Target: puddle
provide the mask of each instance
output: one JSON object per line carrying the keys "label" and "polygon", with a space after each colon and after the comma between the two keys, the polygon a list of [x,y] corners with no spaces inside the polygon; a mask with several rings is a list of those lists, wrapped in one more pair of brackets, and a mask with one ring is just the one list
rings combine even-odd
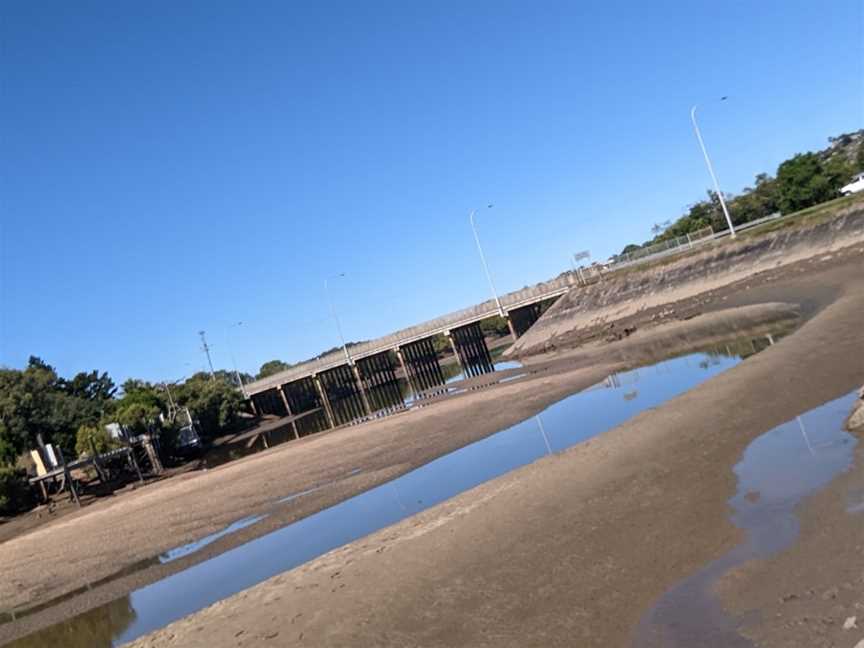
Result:
{"label": "puddle", "polygon": [[[46,645],[83,646],[105,648],[125,643],[285,571],[417,513],[491,479],[597,435],[647,409],[655,407],[739,363],[740,357],[724,350],[677,357],[655,365],[609,376],[606,380],[554,404],[536,416],[444,456],[398,478],[138,590],[129,595],[9,644],[17,648]],[[175,550],[188,553],[218,539],[210,536]],[[255,523],[248,518],[235,523],[245,526]],[[99,635],[91,634],[94,624],[100,627]],[[88,640],[77,644],[79,633]],[[227,536],[227,529],[212,535]]]}
{"label": "puddle", "polygon": [[708,648],[753,648],[753,644],[738,633],[739,628],[745,620],[735,620],[726,615],[712,588],[723,574],[748,561],[769,556],[787,548],[795,542],[800,527],[794,509],[802,500],[825,486],[836,476],[852,466],[855,438],[843,430],[843,423],[856,396],[854,392],[799,416],[758,437],[748,446],[734,471],[738,479],[737,493],[729,502],[733,510],[732,523],[748,532],[745,541],[717,560],[712,562],[668,591],[640,621],[633,644],[636,648],[670,648],[698,646]]}
{"label": "puddle", "polygon": [[[267,513],[247,517],[232,523],[217,532],[210,534],[192,542],[170,550],[160,555],[159,558],[160,563],[168,563],[193,553],[230,534],[248,527],[268,517]],[[284,499],[279,501],[286,501],[301,495],[299,494]]]}
{"label": "puddle", "polygon": [[857,489],[850,492],[847,502],[846,512],[850,514],[858,514],[864,512],[864,489]]}

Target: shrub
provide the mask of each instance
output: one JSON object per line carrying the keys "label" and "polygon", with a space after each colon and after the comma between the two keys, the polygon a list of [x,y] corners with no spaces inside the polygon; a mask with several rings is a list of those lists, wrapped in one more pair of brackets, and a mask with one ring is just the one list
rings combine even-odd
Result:
{"label": "shrub", "polygon": [[91,446],[95,446],[96,453],[103,453],[120,445],[118,441],[112,438],[104,426],[93,426],[83,425],[79,427],[77,434],[75,449],[78,456],[87,455],[91,455],[93,450]]}
{"label": "shrub", "polygon": [[11,466],[0,465],[0,513],[11,514],[26,510],[32,506],[32,494],[25,471]]}

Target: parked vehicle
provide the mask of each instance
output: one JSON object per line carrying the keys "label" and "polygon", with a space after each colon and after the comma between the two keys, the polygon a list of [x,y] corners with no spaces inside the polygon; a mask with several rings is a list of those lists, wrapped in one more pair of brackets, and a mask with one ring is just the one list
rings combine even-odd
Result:
{"label": "parked vehicle", "polygon": [[840,189],[841,195],[845,196],[864,191],[864,171],[853,176],[852,181]]}

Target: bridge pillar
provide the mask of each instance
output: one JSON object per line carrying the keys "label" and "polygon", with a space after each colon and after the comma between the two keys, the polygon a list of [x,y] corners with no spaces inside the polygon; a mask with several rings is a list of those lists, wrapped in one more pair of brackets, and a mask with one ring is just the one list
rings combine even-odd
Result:
{"label": "bridge pillar", "polygon": [[493,372],[494,366],[479,321],[451,330],[451,340],[467,378]]}
{"label": "bridge pillar", "polygon": [[425,391],[445,384],[445,380],[430,336],[405,345],[399,348],[404,355],[406,370],[417,398]]}
{"label": "bridge pillar", "polygon": [[281,389],[290,410],[291,415],[305,415],[293,423],[299,437],[332,427],[324,402],[319,394],[314,379],[309,376],[282,385]]}
{"label": "bridge pillar", "polygon": [[277,388],[271,388],[250,397],[256,410],[260,415],[274,415],[282,417],[288,415],[284,405],[277,393]]}
{"label": "bridge pillar", "polygon": [[456,358],[463,375],[465,375],[466,369],[463,363],[463,361],[455,342],[453,338],[452,331],[446,331],[444,334],[447,338],[450,344],[452,350]]}
{"label": "bridge pillar", "polygon": [[318,374],[319,382],[330,406],[334,424],[338,426],[350,423],[359,419],[365,418],[368,414],[367,404],[362,390],[355,373],[355,367],[343,364],[324,371]]}
{"label": "bridge pillar", "polygon": [[404,408],[404,402],[395,371],[395,365],[389,351],[385,351],[377,354],[359,359],[356,363],[359,378],[367,394],[370,407],[370,413],[381,411],[393,412]]}
{"label": "bridge pillar", "polygon": [[403,372],[405,375],[412,392],[417,395],[418,391],[413,380],[412,374],[408,369],[404,356],[400,348],[396,347],[394,350]]}
{"label": "bridge pillar", "polygon": [[319,376],[315,375],[312,378],[319,400],[323,405],[328,423],[330,428],[335,428],[336,424],[331,405],[326,392],[323,388]]}
{"label": "bridge pillar", "polygon": [[364,408],[366,414],[371,416],[372,412],[366,388],[356,363],[352,363],[351,367],[357,386],[358,386],[360,395]]}
{"label": "bridge pillar", "polygon": [[[285,408],[289,417],[293,416],[291,407],[284,390],[282,384],[276,388],[282,400]],[[295,440],[299,438],[298,430],[296,424],[293,420],[291,424],[293,435]]]}
{"label": "bridge pillar", "polygon": [[518,339],[518,335],[513,323],[512,318],[509,312],[506,315],[505,320],[507,324],[510,334],[514,342]]}
{"label": "bridge pillar", "polygon": [[508,311],[508,320],[514,339],[522,336],[531,328],[545,311],[558,298],[553,298],[540,301]]}

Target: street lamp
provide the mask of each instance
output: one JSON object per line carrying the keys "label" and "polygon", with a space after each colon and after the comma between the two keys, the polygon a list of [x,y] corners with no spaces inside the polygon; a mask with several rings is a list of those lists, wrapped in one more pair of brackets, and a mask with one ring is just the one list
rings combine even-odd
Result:
{"label": "street lamp", "polygon": [[367,414],[371,415],[372,411],[365,387],[358,368],[354,362],[350,354],[341,329],[341,324],[336,311],[335,306],[329,291],[329,279],[346,277],[344,272],[324,279],[325,291],[331,314],[336,324],[337,329],[347,363],[352,372],[359,390],[362,402]]}
{"label": "street lamp", "polygon": [[324,282],[325,291],[331,316],[333,317],[347,362],[349,366],[353,366],[353,361],[349,352],[342,332],[340,320],[339,319],[329,291],[329,280],[332,279],[345,277],[345,273],[339,273],[338,275],[334,275],[325,279]]}
{"label": "street lamp", "polygon": [[[481,261],[495,302],[500,316],[506,319],[506,314],[502,306],[498,296],[484,255],[474,220],[476,209],[472,209],[469,215],[469,220],[473,233]],[[491,204],[486,207],[491,208]]]}
{"label": "street lamp", "polygon": [[[695,104],[691,109],[690,114],[695,133],[701,149],[710,175],[720,202],[722,210],[729,227],[732,239],[736,237],[736,233],[730,216],[712,164],[708,154],[699,128],[696,119],[696,113],[697,107]],[[722,97],[720,101],[724,101],[727,97]]]}
{"label": "street lamp", "polygon": [[226,341],[231,359],[235,375],[244,397],[248,399],[248,394],[238,369],[232,345],[231,346],[230,329],[232,328],[241,326],[243,324],[242,320],[225,327],[225,331]]}

